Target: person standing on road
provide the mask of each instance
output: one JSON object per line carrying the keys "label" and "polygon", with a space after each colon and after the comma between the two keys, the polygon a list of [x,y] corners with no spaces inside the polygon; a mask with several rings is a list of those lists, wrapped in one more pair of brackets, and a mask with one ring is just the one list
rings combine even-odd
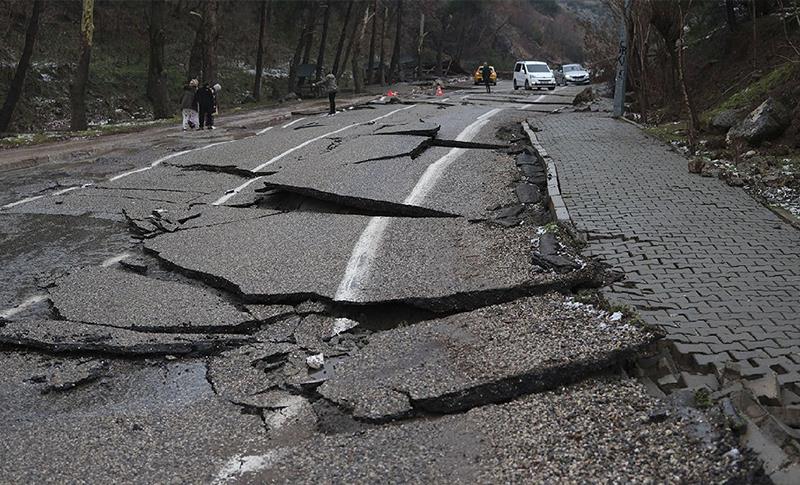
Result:
{"label": "person standing on road", "polygon": [[198,105],[196,99],[196,93],[198,85],[198,81],[196,79],[192,79],[184,86],[184,90],[181,102],[182,114],[183,121],[182,124],[182,128],[184,131],[188,129],[193,129],[197,127],[198,119]]}
{"label": "person standing on road", "polygon": [[329,116],[335,115],[336,111],[335,97],[337,93],[338,88],[335,75],[329,70],[324,79],[321,81],[313,84],[314,87],[321,85],[324,87],[328,94],[329,101],[330,107],[329,112]]}
{"label": "person standing on road", "polygon": [[214,129],[213,122],[214,124],[213,115],[216,110],[216,95],[213,89],[209,85],[207,82],[196,92],[196,100],[199,107],[199,129],[203,129],[205,125],[210,130]]}
{"label": "person standing on road", "polygon": [[491,93],[491,76],[492,70],[487,60],[483,65],[481,70],[482,78],[485,85],[487,93]]}

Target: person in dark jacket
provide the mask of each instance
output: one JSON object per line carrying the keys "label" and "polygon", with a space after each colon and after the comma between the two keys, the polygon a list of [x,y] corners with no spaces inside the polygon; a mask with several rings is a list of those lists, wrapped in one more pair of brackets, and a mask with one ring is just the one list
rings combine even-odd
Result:
{"label": "person in dark jacket", "polygon": [[217,104],[215,91],[211,87],[207,81],[196,93],[196,99],[199,109],[199,128],[202,129],[205,127],[208,129],[214,129],[213,122],[214,124],[213,116],[216,110],[216,104]]}
{"label": "person in dark jacket", "polygon": [[335,75],[329,70],[324,79],[312,85],[315,86],[321,85],[326,90],[328,94],[330,107],[329,110],[329,116],[335,115],[336,111],[335,97],[337,93],[338,88]]}
{"label": "person in dark jacket", "polygon": [[196,99],[196,94],[198,83],[197,79],[191,79],[184,87],[181,103],[182,115],[183,119],[182,126],[183,131],[196,128],[198,123],[198,107]]}
{"label": "person in dark jacket", "polygon": [[487,93],[491,93],[491,76],[492,70],[488,62],[485,62],[481,69],[482,79],[485,85]]}

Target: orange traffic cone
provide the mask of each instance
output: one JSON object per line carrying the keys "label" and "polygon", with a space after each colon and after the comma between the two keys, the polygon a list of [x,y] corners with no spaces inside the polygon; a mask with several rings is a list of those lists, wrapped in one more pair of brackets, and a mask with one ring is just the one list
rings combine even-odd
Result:
{"label": "orange traffic cone", "polygon": [[387,97],[393,97],[397,94],[390,89],[389,90],[387,93]]}
{"label": "orange traffic cone", "polygon": [[436,90],[436,96],[444,96],[443,90],[441,86],[439,85]]}

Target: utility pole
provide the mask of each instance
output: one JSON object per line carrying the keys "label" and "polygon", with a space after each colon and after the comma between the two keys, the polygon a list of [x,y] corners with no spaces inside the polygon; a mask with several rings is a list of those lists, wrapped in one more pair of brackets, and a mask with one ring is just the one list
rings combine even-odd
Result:
{"label": "utility pole", "polygon": [[617,68],[614,98],[613,117],[618,118],[623,116],[625,109],[625,98],[627,71],[627,55],[628,37],[627,20],[629,13],[631,0],[625,0],[619,32],[619,50],[617,62]]}

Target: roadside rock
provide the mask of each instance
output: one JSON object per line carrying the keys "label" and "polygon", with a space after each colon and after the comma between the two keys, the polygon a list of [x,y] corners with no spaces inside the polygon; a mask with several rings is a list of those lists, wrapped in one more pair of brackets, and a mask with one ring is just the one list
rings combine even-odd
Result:
{"label": "roadside rock", "polygon": [[742,139],[755,146],[759,145],[762,141],[773,139],[781,135],[785,129],[789,126],[790,119],[786,108],[773,98],[769,98],[757,108],[749,114],[746,118],[730,129],[727,136],[727,140],[729,144],[738,139]]}
{"label": "roadside rock", "polygon": [[321,395],[353,413],[356,418],[369,421],[383,421],[407,416],[416,412],[451,413],[557,387],[613,364],[654,339],[653,335],[639,328],[620,322],[610,322],[600,315],[565,306],[563,296],[551,294],[543,297],[528,298],[391,330],[370,336],[369,343],[352,357],[339,364],[333,377],[318,389]]}
{"label": "roadside rock", "polygon": [[710,127],[716,131],[721,133],[725,133],[731,128],[741,122],[745,115],[745,113],[740,110],[729,109],[727,110],[722,110],[711,119],[710,123]]}
{"label": "roadside rock", "polygon": [[573,100],[572,103],[574,106],[591,103],[594,99],[593,91],[591,87],[587,87],[577,94]]}

